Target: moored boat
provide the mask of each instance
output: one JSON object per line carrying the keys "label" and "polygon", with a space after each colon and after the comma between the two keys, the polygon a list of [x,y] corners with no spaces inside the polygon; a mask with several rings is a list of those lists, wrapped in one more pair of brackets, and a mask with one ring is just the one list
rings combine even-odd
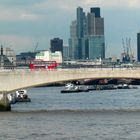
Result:
{"label": "moored boat", "polygon": [[31,102],[31,99],[28,97],[27,92],[26,90],[20,90],[16,91],[16,102]]}

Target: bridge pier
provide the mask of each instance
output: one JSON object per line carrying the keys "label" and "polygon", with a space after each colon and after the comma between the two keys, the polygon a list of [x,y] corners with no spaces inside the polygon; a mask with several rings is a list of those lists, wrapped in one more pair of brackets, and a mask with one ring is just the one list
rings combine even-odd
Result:
{"label": "bridge pier", "polygon": [[1,92],[0,95],[0,111],[11,111],[11,106],[7,97],[7,93],[4,91],[5,92]]}

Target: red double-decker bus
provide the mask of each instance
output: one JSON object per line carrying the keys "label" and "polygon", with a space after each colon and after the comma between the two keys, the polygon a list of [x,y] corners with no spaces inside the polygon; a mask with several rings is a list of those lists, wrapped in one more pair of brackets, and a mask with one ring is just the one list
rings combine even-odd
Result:
{"label": "red double-decker bus", "polygon": [[29,67],[31,70],[38,69],[47,69],[51,70],[52,69],[56,69],[58,65],[59,64],[55,62],[57,61],[48,61],[38,60],[34,60],[30,62]]}

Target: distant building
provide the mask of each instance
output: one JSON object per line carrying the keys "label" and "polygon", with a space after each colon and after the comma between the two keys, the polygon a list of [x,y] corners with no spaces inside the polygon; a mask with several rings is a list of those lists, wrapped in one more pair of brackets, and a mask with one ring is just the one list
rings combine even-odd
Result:
{"label": "distant building", "polygon": [[50,51],[40,51],[40,52],[36,54],[35,59],[36,60],[50,61],[51,59],[51,55]]}
{"label": "distant building", "polygon": [[91,8],[89,13],[85,14],[85,12],[83,12],[83,8],[79,7],[77,9],[77,17],[75,21],[72,21],[72,23],[70,27],[70,33],[69,46],[70,52],[69,50],[70,58],[73,59],[77,60],[80,59],[95,59],[99,58],[104,59],[105,57],[105,46],[104,27],[104,17],[103,19],[100,15],[100,9],[99,7]]}
{"label": "distant building", "polygon": [[2,46],[1,45],[0,56],[0,69],[10,69],[15,67],[16,66],[15,59],[15,55],[13,55],[13,50],[12,53],[7,54],[8,56],[7,58],[6,53],[8,53],[8,52],[4,50]]}
{"label": "distant building", "polygon": [[63,48],[63,60],[69,60],[69,46],[64,45]]}
{"label": "distant building", "polygon": [[88,58],[91,59],[101,59],[99,58],[104,59],[105,57],[104,42],[104,36],[89,36],[88,39],[89,44],[88,42],[89,50],[89,54]]}
{"label": "distant building", "polygon": [[3,54],[4,52],[4,54],[15,67],[16,65],[16,55],[13,49],[9,48],[4,48],[3,52],[4,50]]}
{"label": "distant building", "polygon": [[34,60],[37,53],[38,52],[40,52],[38,51],[36,52],[23,52],[18,55],[16,55],[16,62],[17,66],[28,66],[30,62],[30,61]]}
{"label": "distant building", "polygon": [[140,61],[140,33],[137,33],[137,61]]}
{"label": "distant building", "polygon": [[36,60],[49,61],[56,61],[58,63],[62,63],[62,53],[59,51],[57,51],[53,53],[47,50],[45,51],[40,51],[40,52],[36,54],[35,59]]}
{"label": "distant building", "polygon": [[70,59],[78,59],[78,45],[77,30],[77,21],[75,20],[73,21],[72,22],[70,26],[70,32],[69,47],[69,55]]}
{"label": "distant building", "polygon": [[55,51],[60,51],[63,55],[63,40],[58,38],[55,38],[51,40],[50,43],[51,48],[50,49],[52,53],[57,52]]}

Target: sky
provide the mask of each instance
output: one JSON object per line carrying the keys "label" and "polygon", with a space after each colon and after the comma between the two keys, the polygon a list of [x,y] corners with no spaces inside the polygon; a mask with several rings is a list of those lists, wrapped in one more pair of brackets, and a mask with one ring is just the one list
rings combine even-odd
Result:
{"label": "sky", "polygon": [[89,11],[91,7],[101,7],[101,16],[104,17],[105,31],[106,52],[106,56],[115,56],[120,57],[120,53],[123,52],[122,38],[126,39],[127,38],[131,38],[131,45],[136,57],[137,32],[140,32],[140,0],[0,0],[0,43],[5,47],[9,47],[15,50],[16,53],[24,52],[29,51],[34,51],[37,43],[38,43],[38,50],[45,49],[50,49],[50,39],[57,37],[64,39],[64,44],[68,44],[69,32],[69,28],[72,21],[76,19],[76,8],[80,6],[84,9],[85,13]]}

